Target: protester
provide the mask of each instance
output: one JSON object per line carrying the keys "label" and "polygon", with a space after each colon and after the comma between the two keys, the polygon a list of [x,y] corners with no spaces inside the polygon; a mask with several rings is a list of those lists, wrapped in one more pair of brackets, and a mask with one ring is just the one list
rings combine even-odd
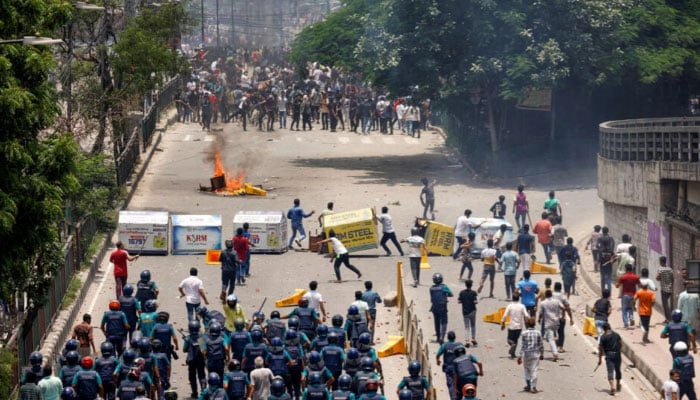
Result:
{"label": "protester", "polygon": [[81,357],[87,356],[91,354],[90,352],[96,353],[93,334],[93,328],[91,324],[92,318],[89,313],[85,313],[82,318],[82,322],[74,327],[73,330],[72,338],[78,340],[79,344],[78,351]]}
{"label": "protester", "polygon": [[538,375],[539,363],[544,357],[544,348],[541,333],[535,329],[535,319],[531,317],[525,321],[527,329],[522,334],[522,344],[520,354],[517,360],[518,364],[524,366],[524,376],[526,384],[523,390],[533,393],[538,393],[537,385],[538,383]]}
{"label": "protester", "polygon": [[109,260],[113,265],[114,268],[115,286],[116,299],[122,296],[122,287],[127,284],[128,274],[128,267],[127,263],[135,260],[139,258],[139,254],[132,256],[124,249],[124,245],[122,241],[118,241],[116,244],[116,249],[111,254]]}
{"label": "protester", "polygon": [[380,245],[385,251],[387,256],[391,256],[392,253],[385,243],[390,240],[395,245],[401,256],[404,256],[404,253],[397,239],[392,220],[391,216],[388,213],[388,207],[384,206],[381,210],[382,214],[376,217],[377,222],[382,223],[382,237],[380,241]]}
{"label": "protester", "polygon": [[319,244],[331,243],[333,250],[332,258],[330,256],[330,261],[334,263],[334,268],[336,279],[335,283],[342,283],[340,272],[340,266],[344,265],[353,272],[357,274],[357,278],[360,279],[362,275],[360,271],[354,266],[349,263],[349,252],[340,240],[336,236],[335,230],[331,229],[328,234],[329,237],[319,242]]}
{"label": "protester", "polygon": [[674,276],[673,269],[667,265],[667,258],[664,256],[659,256],[659,266],[656,278],[659,281],[661,290],[661,300],[665,318],[664,323],[669,322],[673,308],[674,282]]}
{"label": "protester", "polygon": [[[291,233],[288,245],[289,249],[293,249],[292,243],[296,243],[299,248],[302,248],[301,242],[307,237],[303,225],[303,219],[312,216],[315,212],[315,210],[310,210],[312,211],[306,214],[300,206],[300,201],[298,198],[293,201],[294,206],[287,211],[287,219],[289,219],[291,223],[292,233]],[[296,240],[297,231],[300,236]]]}
{"label": "protester", "polygon": [[603,334],[599,341],[598,360],[598,365],[602,364],[602,357],[605,355],[607,372],[607,377],[610,387],[610,394],[613,395],[621,390],[621,371],[622,340],[619,334],[615,332],[611,329],[610,324],[606,322],[602,325],[603,330]]}
{"label": "protester", "polygon": [[465,346],[470,347],[469,339],[471,338],[471,345],[477,346],[476,335],[476,306],[478,303],[478,293],[472,290],[473,281],[468,279],[465,282],[466,289],[461,290],[458,297],[458,303],[462,305],[462,314],[464,323],[465,335]]}
{"label": "protester", "polygon": [[511,358],[515,358],[515,354],[517,346],[518,340],[521,336],[522,330],[525,326],[525,321],[530,317],[526,308],[520,301],[518,293],[514,293],[512,296],[512,301],[507,307],[501,319],[501,330],[506,329],[506,320],[508,323],[507,342],[509,346],[509,354]]}
{"label": "protester", "polygon": [[203,282],[197,277],[198,273],[197,268],[193,267],[190,270],[190,276],[181,281],[178,287],[180,298],[185,298],[188,320],[191,320],[195,318],[195,310],[200,306],[202,299],[206,305],[210,305],[205,292],[203,288]]}

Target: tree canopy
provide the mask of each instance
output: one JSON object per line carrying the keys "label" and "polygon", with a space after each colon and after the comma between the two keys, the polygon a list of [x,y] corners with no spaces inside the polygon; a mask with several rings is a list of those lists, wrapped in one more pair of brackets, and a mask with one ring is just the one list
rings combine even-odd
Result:
{"label": "tree canopy", "polygon": [[[4,166],[0,178],[0,241],[6,245],[0,255],[0,296],[7,298],[16,291],[32,292],[32,306],[42,305],[51,275],[63,261],[59,233],[63,223],[65,199],[77,191],[80,185],[75,176],[77,147],[71,137],[44,134],[44,130],[50,127],[59,111],[53,82],[49,78],[56,67],[51,48],[44,46],[24,46],[20,44],[0,44],[0,116],[0,165]],[[0,2],[0,12],[4,16],[0,28],[0,37],[12,39],[39,34],[48,36],[67,21],[69,4],[56,1],[40,1],[18,2]]]}
{"label": "tree canopy", "polygon": [[[528,129],[542,131],[542,125],[521,123],[538,119],[550,125],[551,135],[543,135],[553,142],[557,136],[575,134],[581,129],[595,132],[595,126],[615,110],[615,118],[630,118],[646,111],[676,115],[683,112],[689,94],[697,93],[700,64],[700,3],[657,0],[598,0],[527,2],[516,0],[383,0],[367,3],[363,0],[347,0],[344,8],[301,33],[291,48],[294,62],[325,60],[332,65],[337,59],[368,73],[376,84],[388,87],[393,95],[406,95],[418,86],[418,95],[431,99],[442,112],[449,136],[470,142],[489,142],[491,152],[497,153],[507,136],[530,136]],[[516,107],[532,89],[552,90],[551,113],[517,112]],[[630,91],[649,96],[644,108],[630,95]],[[349,44],[336,30],[345,28],[349,21],[354,22],[345,34],[353,38]],[[560,120],[567,120],[567,124],[556,124],[555,111]],[[603,96],[604,101],[594,101],[595,96]]]}

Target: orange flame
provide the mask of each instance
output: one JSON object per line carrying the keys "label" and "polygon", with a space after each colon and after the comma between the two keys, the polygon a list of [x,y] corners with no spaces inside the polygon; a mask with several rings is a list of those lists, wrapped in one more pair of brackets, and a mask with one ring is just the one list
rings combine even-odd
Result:
{"label": "orange flame", "polygon": [[214,155],[215,161],[215,166],[214,177],[221,176],[225,176],[226,180],[226,186],[225,190],[229,191],[241,189],[244,183],[245,174],[242,170],[237,173],[226,172],[222,162],[220,153],[217,150]]}

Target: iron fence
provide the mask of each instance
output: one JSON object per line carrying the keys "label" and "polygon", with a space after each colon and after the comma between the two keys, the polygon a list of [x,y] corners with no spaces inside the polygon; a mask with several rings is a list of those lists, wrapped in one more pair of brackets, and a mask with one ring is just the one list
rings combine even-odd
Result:
{"label": "iron fence", "polygon": [[128,180],[135,168],[139,160],[140,150],[138,136],[135,129],[130,138],[120,154],[119,154],[115,160],[115,164],[118,186],[123,186]]}
{"label": "iron fence", "polygon": [[145,151],[149,147],[158,122],[159,121],[160,113],[168,108],[176,98],[177,92],[181,84],[181,80],[179,76],[176,76],[168,81],[161,90],[156,93],[156,101],[150,106],[142,119],[140,124],[141,126],[143,149]]}
{"label": "iron fence", "polygon": [[[15,378],[19,379],[21,366],[28,364],[29,357],[32,352],[40,348],[42,343],[46,338],[54,319],[60,311],[63,299],[75,274],[80,270],[80,266],[87,259],[90,243],[98,232],[97,222],[94,218],[88,217],[75,225],[75,232],[68,237],[63,248],[63,254],[64,262],[60,269],[54,274],[53,280],[49,289],[46,303],[33,313],[19,312],[14,317],[18,324],[11,328],[20,327],[16,343],[9,342],[8,346],[16,348],[16,353],[18,361],[15,373]],[[26,300],[22,299],[18,300],[18,309],[25,310],[32,294],[27,294]],[[65,343],[70,334],[70,328],[57,337],[57,343]],[[57,355],[47,355],[49,362],[55,363]],[[94,273],[94,267],[91,267],[89,279]],[[78,313],[79,307],[74,307],[73,314]],[[68,320],[76,319],[76,315],[71,315]],[[77,298],[78,304],[84,299]]]}

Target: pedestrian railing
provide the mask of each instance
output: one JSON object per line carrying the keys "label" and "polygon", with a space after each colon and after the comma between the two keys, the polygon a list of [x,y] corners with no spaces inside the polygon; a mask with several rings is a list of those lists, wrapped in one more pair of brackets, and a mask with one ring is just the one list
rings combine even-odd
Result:
{"label": "pedestrian railing", "polygon": [[118,186],[122,186],[126,184],[132,173],[135,169],[140,157],[140,149],[137,131],[134,130],[126,144],[115,159],[115,164],[117,183]]}
{"label": "pedestrian railing", "polygon": [[406,353],[410,361],[419,361],[422,369],[421,373],[427,378],[433,393],[431,398],[436,399],[436,390],[433,384],[431,369],[431,364],[430,353],[421,328],[419,326],[414,304],[413,300],[409,303],[406,298],[403,283],[403,263],[399,261],[397,264],[397,301],[399,309],[401,334],[404,338],[406,345]]}
{"label": "pedestrian railing", "polygon": [[611,160],[624,161],[647,161],[700,162],[700,117],[677,117],[669,118],[639,119],[603,122],[599,125],[600,157]]}
{"label": "pedestrian railing", "polygon": [[[54,337],[46,337],[51,326],[61,309],[63,299],[74,275],[80,271],[81,264],[87,259],[89,247],[98,230],[97,223],[94,218],[88,217],[75,225],[73,234],[68,237],[63,248],[64,263],[55,273],[48,291],[48,297],[46,303],[31,314],[24,312],[17,313],[14,317],[18,322],[13,328],[20,326],[16,336],[7,342],[8,348],[13,348],[16,353],[18,361],[14,377],[19,380],[21,366],[28,364],[29,357],[32,352],[41,348],[44,341],[55,340],[55,350],[60,350],[71,335],[72,327],[68,323],[62,333]],[[29,305],[24,303],[23,297],[31,301],[31,294],[25,296],[18,296],[16,307],[20,310],[27,310]],[[51,362],[54,366],[59,354],[44,354],[46,363]],[[70,316],[66,317],[69,322],[78,318],[79,307],[74,307]],[[87,291],[81,289],[76,300],[76,304],[81,304]],[[91,264],[86,280],[91,280],[96,268],[96,264]],[[107,247],[102,247],[102,253],[97,255],[96,259],[101,260]]]}
{"label": "pedestrian railing", "polygon": [[168,81],[163,87],[162,89],[155,94],[156,100],[148,109],[145,113],[140,123],[142,136],[143,149],[144,151],[150,146],[152,137],[156,128],[160,113],[168,108],[176,98],[178,88],[180,87],[181,81],[180,77],[176,76]]}

